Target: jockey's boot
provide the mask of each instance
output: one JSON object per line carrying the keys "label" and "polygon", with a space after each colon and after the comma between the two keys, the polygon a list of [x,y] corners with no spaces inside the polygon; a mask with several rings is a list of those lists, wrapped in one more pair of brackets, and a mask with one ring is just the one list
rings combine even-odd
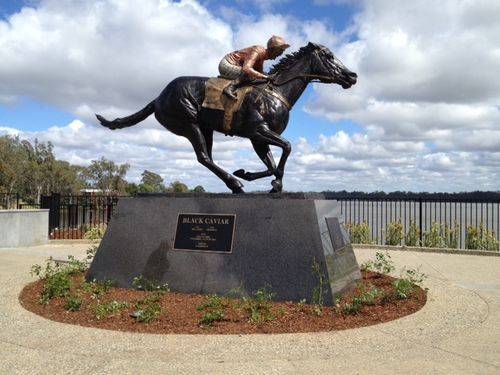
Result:
{"label": "jockey's boot", "polygon": [[237,95],[236,90],[241,87],[246,85],[254,81],[254,79],[245,74],[242,73],[241,75],[232,81],[229,85],[224,88],[223,93],[233,100],[237,100]]}
{"label": "jockey's boot", "polygon": [[236,90],[242,82],[242,78],[240,77],[237,78],[230,82],[231,83],[224,88],[223,93],[228,97],[233,100],[236,100],[237,98]]}

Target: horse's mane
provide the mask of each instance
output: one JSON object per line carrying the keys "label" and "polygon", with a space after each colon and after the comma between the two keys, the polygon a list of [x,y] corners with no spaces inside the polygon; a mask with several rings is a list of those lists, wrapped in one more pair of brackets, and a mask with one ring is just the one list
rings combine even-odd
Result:
{"label": "horse's mane", "polygon": [[273,74],[286,69],[290,68],[296,61],[316,48],[316,45],[310,42],[307,46],[301,47],[298,51],[288,54],[281,59],[274,65],[270,68],[269,74]]}

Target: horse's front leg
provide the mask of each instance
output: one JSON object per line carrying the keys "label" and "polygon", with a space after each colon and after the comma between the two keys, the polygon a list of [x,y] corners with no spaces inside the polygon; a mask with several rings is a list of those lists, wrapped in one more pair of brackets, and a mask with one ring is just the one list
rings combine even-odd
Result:
{"label": "horse's front leg", "polygon": [[282,180],[287,159],[291,151],[291,145],[289,141],[284,138],[280,135],[269,129],[269,128],[265,122],[257,124],[256,131],[250,140],[258,142],[276,146],[282,148],[282,154],[279,161],[277,168],[275,168],[274,173],[276,179],[271,182],[273,188],[270,192],[272,193],[277,192],[281,192],[283,187]]}
{"label": "horse's front leg", "polygon": [[267,167],[267,171],[257,172],[247,172],[242,168],[232,173],[238,177],[248,181],[252,181],[261,178],[272,176],[275,172],[276,166],[273,156],[268,144],[264,143],[258,142],[254,140],[252,143],[254,149],[259,157]]}

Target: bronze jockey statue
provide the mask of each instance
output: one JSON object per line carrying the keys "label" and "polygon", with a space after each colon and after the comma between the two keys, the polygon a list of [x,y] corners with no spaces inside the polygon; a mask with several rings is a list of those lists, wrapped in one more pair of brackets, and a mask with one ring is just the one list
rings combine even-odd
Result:
{"label": "bronze jockey statue", "polygon": [[224,93],[232,99],[236,99],[236,95],[235,91],[238,87],[255,79],[269,79],[271,78],[263,73],[263,67],[264,61],[274,59],[281,55],[289,46],[281,36],[272,36],[267,43],[267,48],[259,45],[255,45],[250,47],[232,52],[223,57],[219,65],[220,77],[233,80],[224,90]]}

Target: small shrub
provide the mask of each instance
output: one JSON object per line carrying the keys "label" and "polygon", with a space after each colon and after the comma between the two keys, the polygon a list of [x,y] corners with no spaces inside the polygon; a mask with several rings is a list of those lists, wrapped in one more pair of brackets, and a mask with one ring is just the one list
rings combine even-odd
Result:
{"label": "small shrub", "polygon": [[102,239],[106,230],[106,225],[98,225],[87,229],[83,237],[85,239],[89,240],[93,243],[86,251],[86,258],[87,268],[91,264],[97,251],[98,247],[97,243]]}
{"label": "small shrub", "polygon": [[467,227],[467,230],[465,242],[465,246],[467,249],[484,250],[499,251],[499,241],[497,241],[494,233],[486,228],[485,229],[482,222],[478,228],[471,226]]}
{"label": "small shrub", "polygon": [[393,245],[391,246],[401,245],[401,243],[403,239],[403,226],[401,222],[391,222],[388,227],[386,231],[386,245]]}
{"label": "small shrub", "polygon": [[405,299],[409,298],[412,291],[413,291],[414,285],[409,280],[405,279],[398,279],[394,281],[393,285],[394,285],[397,296],[401,299]]}
{"label": "small shrub", "polygon": [[283,307],[279,307],[277,310],[277,314],[281,317],[283,317],[285,314],[286,313],[284,308]]}
{"label": "small shrub", "polygon": [[91,245],[86,251],[86,256],[85,260],[87,264],[87,266],[90,266],[94,258],[98,248],[98,246],[94,244],[95,245]]}
{"label": "small shrub", "polygon": [[444,225],[443,234],[443,239],[444,245],[446,248],[450,248],[454,249],[458,248],[460,233],[460,227],[456,220],[452,228],[446,224]]}
{"label": "small shrub", "polygon": [[408,230],[405,236],[405,245],[408,246],[419,246],[420,244],[420,230],[416,223],[412,220],[409,225]]}
{"label": "small shrub", "polygon": [[303,312],[307,310],[305,309],[306,305],[306,299],[301,299],[295,306],[295,310],[299,312]]}
{"label": "small shrub", "polygon": [[352,315],[356,314],[360,312],[362,307],[362,302],[361,298],[357,297],[353,297],[352,302],[350,303],[346,303],[342,306],[342,310],[341,310],[344,315]]}
{"label": "small shrub", "polygon": [[206,326],[211,326],[214,322],[223,320],[225,316],[224,309],[225,311],[225,306],[221,297],[214,294],[206,297],[204,303],[196,308],[199,311],[203,311],[204,313],[200,320],[200,324]]}
{"label": "small shrub", "polygon": [[132,285],[138,289],[146,291],[157,291],[168,292],[170,291],[167,283],[163,284],[157,284],[155,281],[149,280],[140,275],[141,276],[134,277],[132,283]]}
{"label": "small shrub", "polygon": [[197,310],[200,311],[211,309],[219,309],[223,308],[223,298],[215,294],[212,295],[206,296],[205,299],[204,303],[197,307]]}
{"label": "small shrub", "polygon": [[377,251],[376,255],[376,259],[373,261],[368,261],[362,264],[361,269],[365,271],[373,271],[378,272],[384,274],[388,274],[396,269],[395,268],[391,259],[390,255],[386,251],[385,254]]}
{"label": "small shrub", "polygon": [[362,285],[358,288],[359,292],[359,293],[358,297],[363,305],[375,305],[376,303],[377,298],[382,295],[383,292],[376,288],[373,288],[369,290],[365,290],[365,289]]}
{"label": "small shrub", "polygon": [[163,311],[159,302],[165,292],[161,290],[159,291],[155,291],[147,294],[143,300],[137,302],[135,306],[136,310],[134,314],[138,322],[149,323],[157,319],[161,315]]}
{"label": "small shrub", "polygon": [[100,241],[103,237],[106,230],[106,225],[97,225],[86,230],[86,231],[83,237],[85,239],[93,241]]}
{"label": "small shrub", "polygon": [[87,267],[87,265],[85,261],[77,260],[74,256],[70,255],[66,258],[68,259],[68,263],[67,264],[63,266],[66,270],[67,272],[71,274],[75,274],[86,271]]}
{"label": "small shrub", "polygon": [[423,246],[426,247],[436,248],[436,247],[440,248],[445,246],[441,231],[441,227],[440,223],[434,222],[433,223],[430,229],[430,230],[423,233]]}
{"label": "small shrub", "polygon": [[401,273],[400,279],[395,280],[393,283],[395,291],[397,298],[402,299],[406,299],[410,297],[416,287],[422,284],[424,279],[428,277],[419,270],[421,269],[407,269],[405,267]]}
{"label": "small shrub", "polygon": [[371,261],[367,261],[361,264],[360,267],[361,271],[373,271],[373,261],[369,260]]}
{"label": "small shrub", "polygon": [[427,275],[426,275],[420,271],[420,268],[414,269],[408,269],[405,267],[401,273],[401,278],[407,279],[408,280],[414,285],[416,285],[421,286],[423,282],[427,277]]}
{"label": "small shrub", "polygon": [[65,297],[70,290],[72,283],[71,279],[69,274],[63,271],[59,271],[46,278],[42,293],[41,294],[39,302],[42,304],[45,304],[49,302],[49,300],[55,297]]}
{"label": "small shrub", "polygon": [[468,226],[467,229],[466,237],[465,242],[465,247],[468,249],[480,249],[482,246],[482,240],[478,228],[470,226]]}
{"label": "small shrub", "polygon": [[140,322],[146,323],[150,323],[155,320],[162,314],[162,310],[160,305],[157,303],[148,303],[150,304],[145,304],[140,307],[136,313],[137,320]]}
{"label": "small shrub", "polygon": [[94,279],[94,280],[90,282],[86,282],[82,283],[81,288],[84,292],[89,293],[91,294],[91,298],[94,299],[98,299],[104,296],[109,290],[113,285],[115,283],[111,280],[107,280],[103,282],[98,282],[98,281]]}
{"label": "small shrub", "polygon": [[250,321],[254,323],[259,323],[271,320],[275,318],[271,310],[271,303],[270,303],[275,296],[275,293],[270,292],[267,287],[265,287],[260,289],[253,293],[251,297],[243,297],[243,307],[245,311],[249,314]]}
{"label": "small shrub", "polygon": [[82,264],[73,257],[68,257],[70,263],[64,264],[56,263],[50,257],[47,261],[44,268],[40,265],[33,265],[31,269],[31,274],[45,280],[44,286],[39,299],[39,304],[47,304],[52,298],[59,297],[65,297],[69,292],[72,285],[72,280],[71,276],[76,274],[82,271]]}
{"label": "small shrub", "polygon": [[218,321],[222,321],[225,317],[224,313],[221,311],[215,310],[217,311],[206,311],[199,321],[201,325],[206,326],[212,326],[214,322]]}
{"label": "small shrub", "polygon": [[121,302],[114,300],[106,303],[102,303],[98,302],[91,307],[95,317],[99,320],[110,317],[119,313],[130,306],[127,302]]}
{"label": "small shrub", "polygon": [[370,244],[371,242],[370,228],[367,222],[360,223],[347,223],[346,228],[350,236],[351,243],[358,244]]}
{"label": "small shrub", "polygon": [[83,301],[81,295],[67,295],[66,300],[65,308],[67,311],[74,312],[79,311],[82,305]]}

